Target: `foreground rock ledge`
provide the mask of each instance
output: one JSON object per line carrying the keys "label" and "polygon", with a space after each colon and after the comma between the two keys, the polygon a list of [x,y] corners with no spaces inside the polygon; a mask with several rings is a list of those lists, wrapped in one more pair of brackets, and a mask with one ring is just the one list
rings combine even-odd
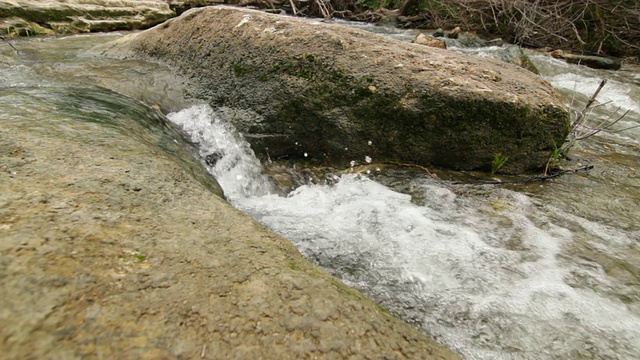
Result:
{"label": "foreground rock ledge", "polygon": [[150,58],[169,64],[186,77],[192,97],[206,99],[214,106],[226,106],[254,111],[258,117],[237,117],[235,125],[247,138],[259,156],[307,157],[342,167],[352,160],[363,161],[367,155],[375,161],[401,161],[459,169],[490,169],[495,153],[510,157],[504,168],[514,173],[544,167],[555,145],[562,143],[569,129],[569,115],[555,89],[538,77],[523,69],[497,61],[471,57],[449,51],[400,42],[344,26],[227,7],[211,7],[191,10],[152,29],[119,40],[103,53],[113,56]]}
{"label": "foreground rock ledge", "polygon": [[[215,188],[153,144],[174,144],[146,133],[146,126],[129,124],[124,129],[113,124],[101,125],[91,119],[55,118],[44,109],[16,110],[10,114],[0,114],[0,307],[0,358],[5,359],[342,359],[454,359],[458,357],[414,329],[391,316],[370,301],[304,260],[293,246],[230,206]],[[28,96],[6,89],[4,96]],[[139,134],[143,141],[124,134]]]}

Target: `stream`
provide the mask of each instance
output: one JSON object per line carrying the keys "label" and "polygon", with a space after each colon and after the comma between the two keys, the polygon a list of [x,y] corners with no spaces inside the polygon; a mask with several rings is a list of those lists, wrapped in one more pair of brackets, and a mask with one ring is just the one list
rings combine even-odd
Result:
{"label": "stream", "polygon": [[[572,109],[580,110],[603,77],[609,80],[589,121],[591,125],[629,113],[610,129],[583,141],[571,152],[569,166],[594,165],[593,171],[568,174],[548,181],[517,185],[487,185],[478,181],[479,174],[435,171],[441,182],[416,169],[384,168],[357,168],[330,175],[329,181],[320,181],[300,167],[301,185],[284,194],[266,173],[241,135],[225,121],[225,111],[183,99],[179,84],[163,66],[147,62],[102,59],[91,55],[90,47],[120,37],[119,33],[42,39],[28,39],[12,42],[19,52],[0,42],[0,121],[11,121],[18,108],[26,115],[33,109],[46,107],[52,116],[76,107],[79,114],[86,112],[73,96],[81,91],[119,98],[89,115],[99,118],[140,109],[141,103],[161,105],[169,120],[188,135],[191,142],[197,144],[203,165],[217,178],[231,204],[293,242],[306,258],[370,297],[396,315],[468,359],[640,359],[640,126],[640,82],[638,67],[616,72],[587,69],[542,55],[530,53],[542,76],[561,90]],[[457,49],[484,57],[500,49]],[[206,163],[206,156],[217,153],[217,161]],[[111,96],[104,88],[116,91]]]}

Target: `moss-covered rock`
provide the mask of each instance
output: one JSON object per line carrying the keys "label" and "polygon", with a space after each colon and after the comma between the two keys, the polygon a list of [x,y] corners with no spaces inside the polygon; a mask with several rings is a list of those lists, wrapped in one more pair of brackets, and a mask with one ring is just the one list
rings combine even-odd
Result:
{"label": "moss-covered rock", "polygon": [[556,50],[551,53],[551,55],[556,58],[563,59],[567,62],[573,64],[583,65],[589,67],[597,69],[618,70],[621,68],[622,59],[604,57],[600,56],[592,56],[566,53],[561,50]]}
{"label": "moss-covered rock", "polygon": [[55,34],[53,30],[44,27],[36,23],[30,22],[18,17],[12,17],[0,19],[0,35],[8,37],[25,37],[47,35]]}
{"label": "moss-covered rock", "polygon": [[339,166],[368,156],[377,161],[401,161],[459,169],[489,169],[496,153],[510,157],[502,171],[523,172],[544,166],[555,144],[562,143],[569,129],[569,115],[556,91],[539,77],[518,67],[487,59],[478,59],[434,48],[400,42],[344,26],[275,15],[250,10],[224,7],[193,9],[149,31],[124,38],[104,49],[105,55],[153,58],[170,64],[189,80],[191,96],[209,101],[212,105],[249,109],[260,115],[263,120],[250,122],[238,120],[235,125],[252,144],[258,155],[301,157],[305,154],[315,160]]}

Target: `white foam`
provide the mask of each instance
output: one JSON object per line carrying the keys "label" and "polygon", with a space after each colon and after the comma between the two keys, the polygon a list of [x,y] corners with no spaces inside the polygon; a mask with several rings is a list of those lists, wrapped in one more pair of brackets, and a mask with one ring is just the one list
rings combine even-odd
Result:
{"label": "white foam", "polygon": [[223,188],[227,197],[233,200],[239,197],[266,194],[272,191],[272,186],[266,177],[262,173],[262,168],[260,162],[255,156],[249,145],[235,130],[231,125],[223,122],[210,106],[205,104],[196,106],[174,113],[166,115],[170,120],[181,127],[190,137],[192,142],[196,143],[203,159],[210,155],[213,160],[206,165],[209,172],[213,174]]}
{"label": "white foam", "polygon": [[[460,195],[433,182],[412,180],[414,191],[422,191],[425,206],[414,205],[409,195],[399,193],[360,175],[342,175],[336,185],[304,185],[285,197],[268,193],[268,189],[244,183],[247,179],[262,184],[264,180],[257,162],[248,146],[207,106],[198,106],[169,117],[180,124],[202,148],[203,155],[222,150],[226,156],[211,169],[227,193],[235,194],[233,201],[236,206],[292,241],[305,256],[341,278],[345,283],[357,287],[400,316],[412,322],[468,359],[520,359],[573,358],[596,356],[627,359],[640,358],[640,315],[616,298],[600,293],[589,287],[571,287],[567,281],[576,271],[588,275],[602,287],[617,282],[598,268],[587,268],[567,260],[566,249],[575,241],[572,232],[556,224],[548,212],[579,223],[591,232],[604,233],[606,238],[622,237],[619,243],[630,243],[629,234],[622,231],[607,231],[587,220],[565,216],[560,210],[539,204],[526,195],[502,189],[486,188],[477,195]],[[243,181],[236,180],[238,174],[243,175]]]}
{"label": "white foam", "polygon": [[[564,245],[573,240],[570,232],[549,222],[540,227],[529,217],[537,217],[548,222],[525,195],[499,190],[499,198],[508,204],[509,211],[488,211],[510,219],[510,226],[499,226],[496,220],[475,209],[487,205],[482,203],[458,203],[455,197],[424,188],[433,196],[426,200],[439,202],[439,211],[413,204],[409,196],[397,193],[373,181],[350,175],[343,176],[335,186],[303,186],[287,197],[275,197],[243,199],[238,206],[293,241],[304,254],[340,276],[347,283],[360,288],[396,312],[419,323],[425,330],[470,359],[507,358],[509,349],[519,349],[513,358],[539,358],[540,351],[548,351],[550,356],[571,357],[573,349],[564,345],[552,351],[547,349],[549,341],[591,343],[599,355],[619,352],[610,342],[619,342],[634,348],[632,354],[640,354],[640,350],[633,340],[640,332],[640,318],[618,301],[603,297],[588,289],[574,289],[565,282],[572,269],[558,260]],[[519,238],[521,250],[510,249],[506,242],[513,237]],[[483,333],[492,340],[483,339]]]}
{"label": "white foam", "polygon": [[[602,104],[607,103],[606,107],[610,109],[614,110],[620,107],[625,110],[628,109],[636,113],[640,113],[640,107],[637,101],[634,101],[630,95],[630,89],[629,85],[623,84],[613,80],[608,80],[607,84],[603,87],[597,98],[598,102]],[[563,89],[581,94],[588,98],[596,91],[602,79],[570,73],[565,73],[547,77],[545,79],[557,87]]]}

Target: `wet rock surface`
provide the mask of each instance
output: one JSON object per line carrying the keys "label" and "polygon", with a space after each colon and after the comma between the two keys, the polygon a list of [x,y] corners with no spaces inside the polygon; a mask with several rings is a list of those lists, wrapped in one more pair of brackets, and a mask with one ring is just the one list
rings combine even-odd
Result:
{"label": "wet rock surface", "polygon": [[214,107],[225,106],[255,111],[261,121],[236,120],[234,125],[244,134],[259,156],[302,158],[305,152],[313,161],[345,167],[351,160],[370,157],[377,161],[400,161],[458,169],[490,169],[495,153],[510,157],[502,171],[521,172],[536,169],[546,164],[554,145],[562,142],[568,131],[569,115],[555,89],[528,71],[490,59],[478,59],[434,48],[390,40],[377,35],[343,26],[228,7],[210,7],[192,10],[148,31],[121,39],[103,52],[111,56],[153,59],[169,64],[188,80],[191,96],[209,101]]}
{"label": "wet rock surface", "polygon": [[[2,98],[30,96],[46,101],[27,110],[15,107],[0,114],[0,307],[0,359],[80,359],[108,358],[165,359],[169,358],[240,359],[362,358],[381,359],[453,359],[457,357],[416,330],[394,318],[370,301],[304,260],[289,242],[274,234],[227,204],[214,184],[195,179],[205,173],[176,160],[174,141],[149,133],[150,124],[134,124],[117,120],[101,123],[94,117],[74,117],[75,104],[61,115],[44,107],[53,97],[39,88],[14,90],[4,88],[0,90]],[[87,96],[82,105],[91,106]]]}
{"label": "wet rock surface", "polygon": [[567,53],[561,50],[554,50],[551,54],[554,58],[563,59],[568,63],[573,64],[583,65],[594,69],[617,70],[621,69],[622,59],[604,57],[602,56],[597,56],[583,55]]}
{"label": "wet rock surface", "polygon": [[415,43],[423,45],[428,46],[445,49],[447,48],[446,42],[442,40],[432,36],[428,36],[424,34],[420,34],[412,41]]}

